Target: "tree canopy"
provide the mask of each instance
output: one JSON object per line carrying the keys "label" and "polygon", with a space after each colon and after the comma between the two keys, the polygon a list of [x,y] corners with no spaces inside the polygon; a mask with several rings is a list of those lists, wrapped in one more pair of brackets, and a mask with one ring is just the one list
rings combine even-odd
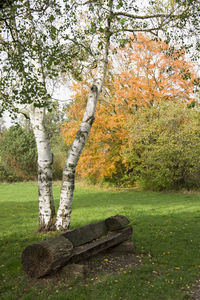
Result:
{"label": "tree canopy", "polygon": [[[48,1],[44,0],[38,1],[27,0],[17,1],[1,1],[0,19],[2,20],[1,29],[0,49],[1,53],[0,59],[1,75],[1,113],[6,110],[15,111],[19,104],[28,104],[32,103],[36,106],[51,106],[51,94],[50,81],[58,78],[61,73],[72,73],[76,78],[80,78],[85,67],[95,68],[102,51],[104,35],[106,31],[107,5],[112,6],[109,18],[110,24],[109,33],[116,52],[119,46],[124,46],[130,38],[129,33],[145,32],[151,34],[156,38],[164,38],[169,42],[173,39],[173,45],[181,42],[186,45],[188,49],[193,46],[199,51],[199,44],[196,38],[200,31],[199,25],[200,9],[200,3],[194,0],[180,1],[147,1],[144,7],[133,1],[112,0],[103,2],[98,0],[94,1]],[[193,56],[197,55],[193,48]]]}
{"label": "tree canopy", "polygon": [[[128,46],[119,52],[109,70],[110,75],[106,81],[105,88],[101,97],[97,108],[96,119],[93,126],[89,140],[79,162],[77,171],[80,175],[89,177],[95,181],[108,180],[112,181],[116,177],[116,182],[126,175],[133,166],[128,163],[123,153],[132,138],[133,132],[132,127],[137,127],[140,121],[140,113],[143,108],[157,107],[159,112],[159,106],[165,103],[179,103],[182,107],[195,103],[195,88],[197,76],[193,64],[189,62],[183,50],[172,55],[168,55],[169,46],[165,43],[160,41],[152,41],[148,36],[139,34],[129,47]],[[87,80],[83,83],[74,84],[75,102],[68,107],[67,114],[68,120],[62,130],[63,135],[67,144],[70,144],[80,123],[84,109],[87,95]],[[134,142],[130,148],[130,152],[134,150]],[[154,122],[149,115],[150,121]]]}

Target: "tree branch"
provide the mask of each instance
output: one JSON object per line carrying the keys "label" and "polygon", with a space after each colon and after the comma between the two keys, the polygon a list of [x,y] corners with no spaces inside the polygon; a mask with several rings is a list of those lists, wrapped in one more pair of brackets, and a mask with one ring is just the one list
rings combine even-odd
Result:
{"label": "tree branch", "polygon": [[97,1],[91,0],[87,0],[89,1],[86,1],[82,3],[79,2],[75,2],[76,5],[81,5],[79,6],[84,5],[96,2]]}
{"label": "tree branch", "polygon": [[134,15],[129,13],[123,12],[119,12],[113,13],[113,15],[118,16],[122,16],[134,19],[138,19],[143,20],[157,18],[162,17],[167,18],[171,17],[169,18],[174,18],[181,17],[183,13],[179,14],[175,15],[177,14],[173,15],[173,14],[175,10],[173,11],[169,14],[163,14],[147,15],[146,16]]}
{"label": "tree branch", "polygon": [[157,35],[153,32],[155,31],[162,30],[162,27],[159,26],[159,27],[146,28],[142,29],[130,29],[128,28],[124,29],[124,32],[132,32],[130,33],[139,32],[149,32],[155,35]]}

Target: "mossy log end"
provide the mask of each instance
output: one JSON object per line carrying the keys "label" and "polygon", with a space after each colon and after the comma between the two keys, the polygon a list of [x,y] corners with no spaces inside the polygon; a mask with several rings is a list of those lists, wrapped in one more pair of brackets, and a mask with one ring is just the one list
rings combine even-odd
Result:
{"label": "mossy log end", "polygon": [[58,236],[56,237],[47,239],[37,243],[31,245],[25,248],[22,254],[22,262],[23,270],[31,277],[39,278],[57,270],[63,266],[66,265],[67,261],[71,258],[73,247],[72,243],[67,239],[62,236]]}

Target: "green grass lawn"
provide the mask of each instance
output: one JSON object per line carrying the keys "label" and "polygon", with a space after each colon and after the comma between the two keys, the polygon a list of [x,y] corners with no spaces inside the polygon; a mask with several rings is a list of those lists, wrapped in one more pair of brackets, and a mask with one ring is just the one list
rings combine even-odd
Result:
{"label": "green grass lawn", "polygon": [[[41,286],[38,282],[30,280],[23,272],[21,266],[21,253],[26,246],[38,240],[48,237],[51,234],[37,233],[38,206],[37,201],[37,185],[33,183],[18,183],[14,184],[0,184],[0,299],[73,299],[78,300],[85,299],[98,300],[108,299],[153,300],[170,299],[191,299],[189,292],[196,279],[200,277],[200,202],[198,194],[164,193],[129,191],[120,191],[102,190],[92,187],[77,186],[73,206],[71,228],[81,226],[91,222],[95,222],[116,214],[123,214],[129,218],[134,231],[133,238],[137,254],[141,256],[142,262],[140,266],[122,274],[108,275],[102,274],[98,281],[85,281],[78,279],[71,283],[60,280],[52,284]],[[55,187],[55,201],[58,206],[59,192],[58,183]]]}

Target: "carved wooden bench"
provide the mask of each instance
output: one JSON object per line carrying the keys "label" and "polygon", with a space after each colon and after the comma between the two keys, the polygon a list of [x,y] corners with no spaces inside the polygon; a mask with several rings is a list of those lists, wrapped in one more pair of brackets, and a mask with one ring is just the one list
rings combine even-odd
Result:
{"label": "carved wooden bench", "polygon": [[31,277],[39,278],[58,270],[67,264],[75,263],[88,258],[100,252],[120,244],[121,243],[130,239],[132,235],[132,227],[128,226],[129,220],[124,216],[120,215],[116,215],[99,222],[80,227],[67,232],[55,237],[44,240],[26,247],[22,254],[22,262],[23,270]]}

